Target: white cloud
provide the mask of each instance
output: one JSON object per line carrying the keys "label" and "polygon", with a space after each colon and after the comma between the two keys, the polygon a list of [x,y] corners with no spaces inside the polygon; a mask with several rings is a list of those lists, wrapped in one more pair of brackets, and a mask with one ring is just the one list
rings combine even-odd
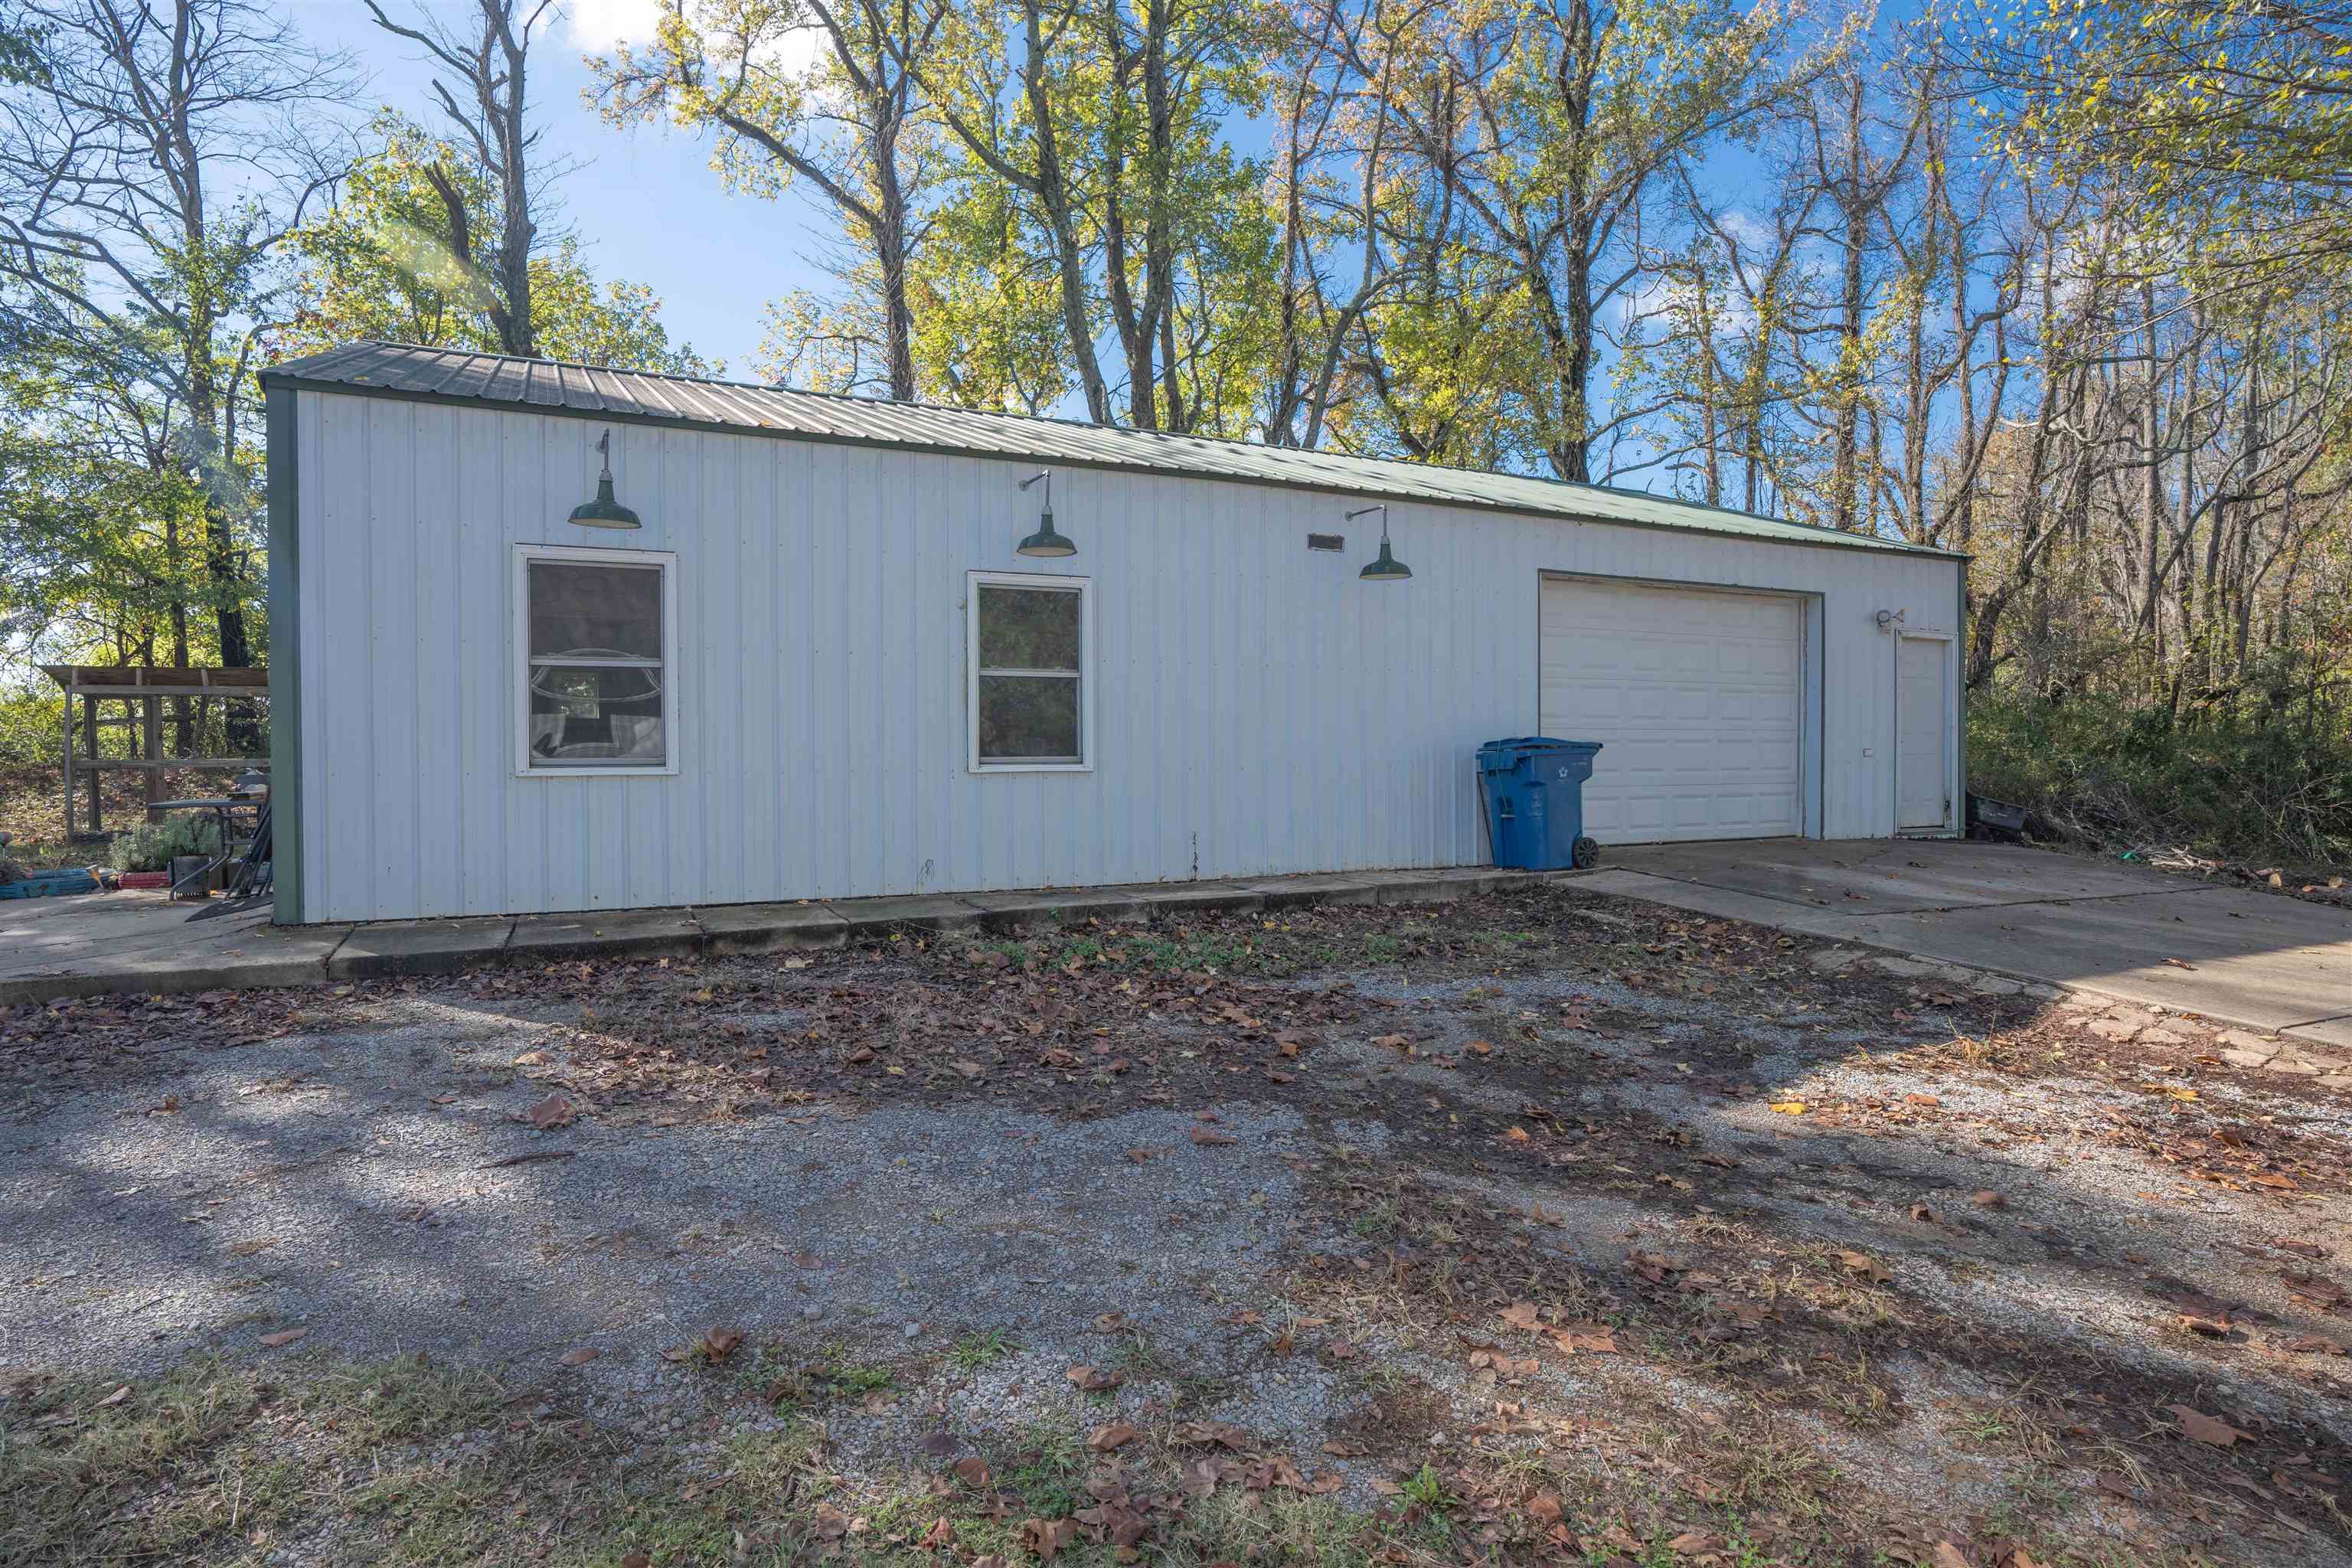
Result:
{"label": "white cloud", "polygon": [[660,9],[656,0],[570,0],[566,7],[566,33],[571,45],[585,52],[607,52],[623,44],[643,43],[655,36]]}

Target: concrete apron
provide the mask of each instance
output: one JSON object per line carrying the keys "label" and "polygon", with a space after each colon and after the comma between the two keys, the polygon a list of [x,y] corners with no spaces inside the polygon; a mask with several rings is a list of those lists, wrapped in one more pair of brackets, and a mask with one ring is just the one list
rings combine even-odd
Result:
{"label": "concrete apron", "polygon": [[1958,846],[1906,847],[1893,870],[1814,864],[1815,847],[1780,856],[1724,845],[1712,870],[1665,854],[1628,853],[1634,868],[1599,870],[1580,881],[1585,888],[2079,994],[2167,1009],[2340,1054],[2352,1048],[2352,921],[2339,911],[2265,893],[2199,885],[2153,873],[2129,875],[2027,850],[1991,851],[2012,858],[1996,878],[1968,863],[1987,852]]}
{"label": "concrete apron", "polygon": [[1447,900],[1538,878],[1533,874],[1480,867],[1062,889],[887,897],[860,900],[278,927],[269,923],[269,906],[207,910],[139,894],[89,895],[0,906],[0,1005],[122,993],[152,994],[313,985],[380,977],[444,975],[514,962],[712,956],[827,947],[897,930],[1008,935],[1095,919],[1133,921],[1157,914],[1286,909],[1321,903],[1397,904]]}

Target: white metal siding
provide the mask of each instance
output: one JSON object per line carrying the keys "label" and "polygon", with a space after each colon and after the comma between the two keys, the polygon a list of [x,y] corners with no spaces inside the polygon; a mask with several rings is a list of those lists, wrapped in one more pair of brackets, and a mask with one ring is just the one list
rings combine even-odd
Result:
{"label": "white metal siding", "polygon": [[[1952,617],[1955,562],[1405,504],[1389,514],[1407,584],[1360,583],[1376,539],[1339,520],[1353,498],[1223,481],[1071,468],[1055,472],[1055,519],[1081,552],[1065,564],[1023,561],[1013,548],[1036,523],[1023,464],[309,392],[299,395],[304,915],[312,921],[692,904],[1469,863],[1484,858],[1470,754],[1480,741],[1537,729],[1540,574],[1551,572],[1818,593],[1822,608],[1821,832],[1840,838],[1893,832],[1893,654],[1872,613],[1908,607],[1913,628]],[[677,553],[681,766],[674,778],[514,777],[509,583],[515,544],[589,542]],[[964,595],[967,570],[1055,570],[1093,579],[1098,647],[1095,771],[976,777],[966,769]],[[593,488],[595,436],[609,428],[620,498],[646,520],[641,533],[589,535],[563,520]],[[1346,529],[1344,553],[1308,552],[1305,533]]]}
{"label": "white metal siding", "polygon": [[1797,836],[1802,828],[1803,602],[1797,597],[1552,578],[1542,587],[1539,724],[1545,735],[1602,742],[1592,779],[1583,787],[1584,831],[1604,844]]}

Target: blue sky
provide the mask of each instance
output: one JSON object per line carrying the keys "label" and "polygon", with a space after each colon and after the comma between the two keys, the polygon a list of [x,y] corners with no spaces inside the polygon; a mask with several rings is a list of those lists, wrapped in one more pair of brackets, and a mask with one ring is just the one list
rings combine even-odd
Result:
{"label": "blue sky", "polygon": [[[644,33],[653,8],[648,0],[569,0],[544,45],[534,45],[530,100],[546,132],[542,156],[578,164],[559,188],[564,220],[583,242],[598,274],[649,284],[661,297],[672,337],[726,361],[729,375],[748,376],[767,303],[799,287],[815,287],[824,280],[812,260],[824,255],[836,230],[829,213],[792,193],[773,201],[729,194],[708,166],[708,142],[667,128],[610,128],[582,98],[591,80],[583,54]],[[436,114],[422,49],[377,27],[360,0],[282,0],[298,26],[317,46],[349,52],[369,80],[356,119],[387,104],[431,126]],[[433,13],[459,17],[473,7],[462,0],[428,0]],[[383,0],[395,20],[415,16],[418,0]]]}

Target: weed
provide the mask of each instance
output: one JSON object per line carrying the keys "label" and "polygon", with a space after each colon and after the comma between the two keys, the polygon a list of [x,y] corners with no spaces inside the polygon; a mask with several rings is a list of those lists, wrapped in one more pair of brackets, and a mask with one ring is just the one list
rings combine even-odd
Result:
{"label": "weed", "polygon": [[998,1329],[991,1329],[982,1332],[968,1334],[960,1339],[950,1353],[950,1359],[955,1365],[966,1371],[974,1371],[1009,1356],[1019,1348]]}

